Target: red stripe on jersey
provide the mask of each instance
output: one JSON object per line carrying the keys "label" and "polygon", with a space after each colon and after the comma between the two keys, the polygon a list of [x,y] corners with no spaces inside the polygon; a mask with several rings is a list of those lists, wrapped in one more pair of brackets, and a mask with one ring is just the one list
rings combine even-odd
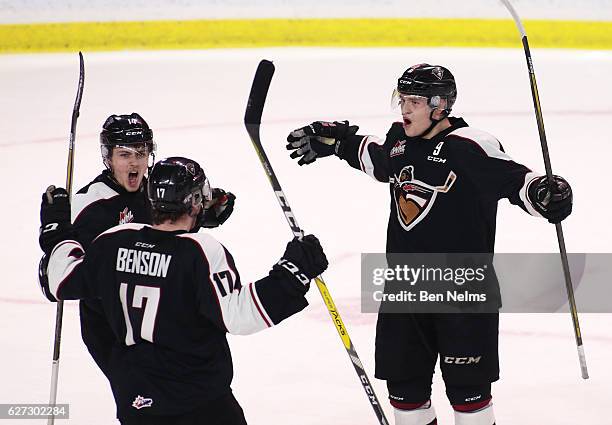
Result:
{"label": "red stripe on jersey", "polygon": [[54,295],[56,299],[60,300],[61,299],[62,299],[59,295],[61,289],[64,284],[73,274],[78,266],[82,263],[83,259],[79,259],[74,263],[75,265],[74,266],[68,275],[63,278],[61,282],[57,285],[57,288]]}
{"label": "red stripe on jersey", "polygon": [[259,313],[264,321],[268,327],[271,327],[271,325],[266,318],[263,313],[261,308],[258,303],[254,293],[253,292],[253,283],[250,283],[249,286],[250,293],[254,303]]}
{"label": "red stripe on jersey", "polygon": [[417,403],[407,403],[401,402],[394,400],[390,400],[390,403],[394,408],[402,410],[415,410],[425,405],[429,400],[423,402]]}
{"label": "red stripe on jersey", "polygon": [[[219,314],[221,318],[221,322],[226,332],[230,333],[229,332],[223,318],[223,312],[217,292],[214,284],[210,278],[210,274],[207,279],[207,280],[211,288],[211,292],[214,294],[217,305],[219,310]],[[206,255],[202,247],[198,241],[188,237],[186,239],[192,241],[196,246],[200,252],[205,263],[206,263],[206,267],[210,273],[210,264]]]}
{"label": "red stripe on jersey", "polygon": [[490,402],[492,398],[489,398],[484,400],[477,402],[462,404],[456,404],[452,405],[452,406],[455,411],[462,412],[473,412],[481,409],[487,406]]}
{"label": "red stripe on jersey", "polygon": [[230,262],[230,257],[228,257],[228,252],[226,248],[222,245],[221,245],[223,249],[225,258],[225,261],[228,266],[230,271],[233,272],[234,286],[231,290],[236,290],[240,293],[242,286],[240,281],[240,277],[237,270],[235,266],[236,265],[231,263],[234,261]]}
{"label": "red stripe on jersey", "polygon": [[65,240],[64,240],[59,243],[53,248],[52,253],[54,252],[60,247],[65,244],[70,243],[77,245],[81,246],[80,245],[77,241],[69,239]]}
{"label": "red stripe on jersey", "polygon": [[70,257],[74,257],[72,258],[78,259],[82,257],[84,253],[82,249],[80,248],[76,248],[72,249],[68,255]]}

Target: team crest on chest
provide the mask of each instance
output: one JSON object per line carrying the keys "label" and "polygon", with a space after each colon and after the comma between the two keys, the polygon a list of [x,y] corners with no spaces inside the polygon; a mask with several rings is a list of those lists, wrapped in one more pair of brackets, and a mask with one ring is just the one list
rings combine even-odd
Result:
{"label": "team crest on chest", "polygon": [[398,219],[403,228],[408,231],[421,221],[428,213],[432,207],[436,199],[438,193],[447,193],[452,187],[457,177],[453,171],[450,171],[443,186],[435,186],[416,179],[414,173],[414,167],[411,165],[403,168],[400,173],[399,177],[395,176],[394,181],[393,192],[397,211]]}
{"label": "team crest on chest", "polygon": [[396,142],[394,146],[391,150],[390,153],[390,157],[394,157],[403,154],[405,151],[405,145],[406,141],[405,140],[401,140],[397,142]]}
{"label": "team crest on chest", "polygon": [[119,224],[124,224],[128,223],[133,222],[134,218],[134,216],[132,212],[126,207],[124,210],[119,213]]}

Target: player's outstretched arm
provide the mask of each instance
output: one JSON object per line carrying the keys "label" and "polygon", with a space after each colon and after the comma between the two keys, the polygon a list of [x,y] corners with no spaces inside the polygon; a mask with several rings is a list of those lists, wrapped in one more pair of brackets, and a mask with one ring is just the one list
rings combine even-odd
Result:
{"label": "player's outstretched arm", "polygon": [[272,324],[278,324],[283,320],[304,309],[308,304],[305,298],[305,294],[309,290],[311,280],[321,274],[328,266],[328,261],[318,239],[313,235],[306,235],[300,240],[296,237],[288,243],[282,257],[272,268],[269,275],[255,282],[254,287],[257,297],[261,303],[262,308]]}
{"label": "player's outstretched arm", "polygon": [[[387,183],[389,179],[388,153],[385,146],[385,142],[375,136],[369,136],[357,135],[358,127],[350,125],[348,121],[334,122],[317,121],[309,125],[293,131],[287,138],[287,149],[292,151],[290,158],[299,158],[298,165],[311,164],[318,158],[333,155],[345,160],[352,167],[364,172],[376,180]],[[393,137],[393,126],[386,138]]]}
{"label": "player's outstretched arm", "polygon": [[551,223],[559,223],[571,214],[573,201],[573,195],[571,187],[565,179],[559,176],[554,175],[551,183],[546,176],[536,177],[528,183],[527,192],[527,197],[531,205],[541,216],[545,218]]}
{"label": "player's outstretched arm", "polygon": [[222,329],[232,334],[251,334],[272,326],[305,308],[308,304],[304,296],[309,288],[310,280],[320,274],[327,268],[328,262],[318,240],[312,235],[305,236],[302,240],[294,239],[288,243],[282,258],[273,266],[268,276],[243,286],[232,256],[223,246],[207,233],[181,235],[192,240],[198,244],[206,260],[199,265],[199,273],[203,278],[198,286],[201,313]]}
{"label": "player's outstretched arm", "polygon": [[333,155],[341,156],[342,145],[347,142],[349,138],[357,133],[359,127],[350,125],[348,121],[336,121],[332,122],[320,121],[316,121],[311,124],[295,130],[290,133],[287,138],[287,149],[292,151],[290,157],[294,159],[299,158],[298,165],[312,164],[316,159]]}

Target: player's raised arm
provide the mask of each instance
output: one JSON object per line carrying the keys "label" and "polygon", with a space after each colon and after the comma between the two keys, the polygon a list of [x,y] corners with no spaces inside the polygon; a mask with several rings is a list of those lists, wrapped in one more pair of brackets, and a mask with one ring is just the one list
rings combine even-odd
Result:
{"label": "player's raised arm", "polygon": [[82,265],[84,258],[84,251],[80,243],[74,240],[75,233],[70,220],[70,202],[66,189],[49,186],[43,195],[40,214],[41,223],[39,243],[45,255],[41,261],[39,272],[39,283],[44,295],[51,301],[56,301],[60,299],[79,299],[92,298],[94,295],[91,289],[86,283],[86,274],[85,269]]}
{"label": "player's raised arm", "polygon": [[317,121],[303,127],[292,131],[287,138],[287,149],[292,151],[290,158],[299,158],[298,165],[312,164],[316,159],[333,155],[345,160],[354,168],[361,170],[373,178],[382,182],[389,182],[388,161],[384,141],[374,136],[357,135],[358,126],[350,125],[348,121],[337,121],[333,122]]}
{"label": "player's raised arm", "polygon": [[571,214],[573,198],[571,187],[567,181],[559,176],[554,176],[552,185],[548,183],[547,178],[514,161],[503,149],[499,141],[491,135],[483,131],[469,127],[464,127],[451,132],[447,137],[446,145],[450,155],[454,157],[456,163],[461,164],[461,168],[485,199],[494,202],[506,197],[511,203],[520,207],[530,214],[539,217],[544,217],[552,223],[558,223]]}
{"label": "player's raised arm", "polygon": [[198,282],[196,291],[199,298],[200,312],[224,331],[234,334],[250,334],[270,327],[305,308],[308,304],[304,297],[309,288],[311,280],[327,268],[327,260],[318,239],[312,235],[305,236],[302,240],[294,239],[288,243],[282,258],[273,266],[268,276],[243,286],[233,258],[229,251],[210,235],[199,233],[180,236],[193,240],[201,253],[201,260],[198,265]]}

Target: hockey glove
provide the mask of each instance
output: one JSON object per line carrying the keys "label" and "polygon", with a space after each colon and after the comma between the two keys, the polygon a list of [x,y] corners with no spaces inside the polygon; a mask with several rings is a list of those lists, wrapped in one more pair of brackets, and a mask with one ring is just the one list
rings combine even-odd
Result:
{"label": "hockey glove", "polygon": [[350,125],[348,121],[332,122],[316,121],[309,125],[296,130],[292,131],[287,138],[288,143],[286,148],[293,151],[290,156],[293,159],[301,157],[298,162],[299,165],[310,164],[320,157],[326,157],[334,154],[339,155],[342,141],[351,136],[356,134],[359,127]]}
{"label": "hockey glove", "polygon": [[41,224],[40,228],[39,243],[41,248],[48,257],[55,246],[61,241],[73,238],[74,232],[71,222],[71,212],[69,196],[66,190],[62,188],[57,188],[51,184],[42,196],[40,215]]}
{"label": "hockey glove", "polygon": [[213,199],[207,203],[204,208],[200,221],[200,226],[206,228],[214,228],[219,226],[225,222],[233,212],[236,196],[230,192],[226,192],[222,189],[218,188],[212,188],[212,195]]}
{"label": "hockey glove", "polygon": [[573,198],[572,190],[568,182],[560,176],[553,176],[553,184],[549,183],[546,176],[541,176],[530,182],[528,189],[528,197],[534,208],[545,218],[551,223],[559,223],[571,214]]}
{"label": "hockey glove", "polygon": [[295,238],[287,244],[286,250],[281,259],[277,264],[273,266],[273,271],[288,271],[304,288],[306,292],[309,287],[310,280],[319,275],[328,267],[328,261],[318,239],[313,235],[308,235],[303,237],[301,241],[297,238]]}

